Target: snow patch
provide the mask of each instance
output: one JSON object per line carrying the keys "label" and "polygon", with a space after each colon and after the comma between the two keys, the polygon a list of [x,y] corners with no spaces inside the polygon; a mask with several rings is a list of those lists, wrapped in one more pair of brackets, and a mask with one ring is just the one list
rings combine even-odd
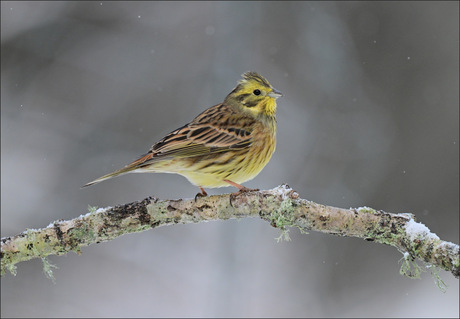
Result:
{"label": "snow patch", "polygon": [[285,184],[282,184],[274,189],[275,196],[276,195],[280,195],[283,200],[289,197],[288,194],[288,192],[292,190],[292,189]]}
{"label": "snow patch", "polygon": [[439,240],[439,237],[435,234],[430,231],[429,228],[424,225],[425,224],[415,222],[412,218],[407,223],[405,228],[406,232],[411,240],[418,239],[426,238]]}
{"label": "snow patch", "polygon": [[87,217],[94,213],[95,214],[101,213],[107,210],[112,208],[113,207],[109,206],[104,208],[99,208],[95,211],[93,212],[89,212],[83,215],[79,215],[81,216],[77,217],[82,219]]}
{"label": "snow patch", "polygon": [[454,251],[459,251],[459,247],[458,245],[451,242],[442,242],[439,246],[439,248],[444,249],[450,249]]}

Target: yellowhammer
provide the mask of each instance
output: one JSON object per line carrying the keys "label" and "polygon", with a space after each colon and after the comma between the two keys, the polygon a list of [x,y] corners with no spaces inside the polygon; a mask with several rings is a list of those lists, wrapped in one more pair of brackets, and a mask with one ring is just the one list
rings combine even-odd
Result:
{"label": "yellowhammer", "polygon": [[254,178],[263,169],[270,159],[275,149],[276,143],[276,99],[283,95],[272,87],[266,79],[255,72],[246,72],[233,91],[228,94],[223,103],[211,107],[200,114],[191,122],[171,132],[151,147],[149,151],[138,159],[119,170],[103,176],[85,185],[89,186],[113,177],[132,172],[141,173],[147,172],[176,173],[184,176],[193,184],[199,187],[203,196],[207,195],[203,188],[213,188],[233,185],[241,191],[249,190],[240,184]]}

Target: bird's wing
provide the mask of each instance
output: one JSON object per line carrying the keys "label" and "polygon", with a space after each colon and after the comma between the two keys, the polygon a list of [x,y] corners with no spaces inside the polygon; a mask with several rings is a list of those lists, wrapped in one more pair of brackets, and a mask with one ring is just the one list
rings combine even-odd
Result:
{"label": "bird's wing", "polygon": [[170,158],[181,158],[197,156],[222,152],[232,149],[239,149],[247,147],[251,144],[252,132],[255,120],[249,116],[241,115],[225,104],[218,104],[206,110],[195,118],[193,121],[171,132],[158,142],[152,146],[151,150],[140,158],[128,165],[132,167],[142,167],[158,161]]}

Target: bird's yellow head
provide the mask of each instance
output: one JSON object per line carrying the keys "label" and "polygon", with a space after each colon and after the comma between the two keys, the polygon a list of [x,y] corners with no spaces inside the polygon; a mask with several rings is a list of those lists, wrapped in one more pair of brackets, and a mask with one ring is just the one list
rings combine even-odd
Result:
{"label": "bird's yellow head", "polygon": [[249,113],[256,118],[265,117],[274,117],[276,110],[276,99],[282,95],[282,93],[273,88],[267,80],[262,76],[255,72],[247,72],[242,75],[243,77],[233,91],[226,97],[225,102],[239,108],[244,112]]}

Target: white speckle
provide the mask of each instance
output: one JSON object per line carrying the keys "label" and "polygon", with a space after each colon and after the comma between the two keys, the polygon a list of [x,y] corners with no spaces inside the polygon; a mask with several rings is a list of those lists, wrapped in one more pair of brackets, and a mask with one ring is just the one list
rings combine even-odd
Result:
{"label": "white speckle", "polygon": [[[95,214],[105,212],[106,210],[113,209],[111,208],[113,207],[109,206],[104,208],[99,208],[94,212],[92,212]],[[89,212],[84,215],[81,215],[77,218],[82,218],[89,217],[92,213],[90,212]]]}
{"label": "white speckle", "polygon": [[378,42],[375,40],[372,42],[375,44]]}
{"label": "white speckle", "polygon": [[95,212],[95,213],[99,213],[103,212],[112,208],[111,206],[107,206],[109,207],[102,208],[98,208]]}
{"label": "white speckle", "polygon": [[[444,249],[450,249],[458,254],[459,248],[459,246],[451,242],[442,242],[439,246],[439,248]],[[446,248],[444,247],[445,245],[446,247]]]}
{"label": "white speckle", "polygon": [[[39,229],[29,228],[27,228],[27,230],[22,232],[22,234],[27,234],[29,232],[35,232],[39,231]],[[46,227],[49,227],[50,225],[54,225],[52,224],[51,224]]]}
{"label": "white speckle", "polygon": [[206,26],[205,31],[206,34],[209,35],[213,35],[215,32],[215,28],[212,26]]}
{"label": "white speckle", "polygon": [[47,226],[45,227],[48,228],[49,228],[54,226],[54,222],[52,222]]}
{"label": "white speckle", "polygon": [[139,20],[141,17],[141,15],[138,15]]}
{"label": "white speckle", "polygon": [[413,214],[409,213],[399,213],[401,214],[397,214],[400,216],[407,219],[408,220],[412,219],[413,218]]}
{"label": "white speckle", "polygon": [[406,170],[403,170],[402,173],[405,174],[406,172]]}
{"label": "white speckle", "polygon": [[21,103],[20,107],[22,108],[23,106]]}
{"label": "white speckle", "polygon": [[100,5],[101,6],[104,4],[101,2]]}
{"label": "white speckle", "polygon": [[412,58],[409,56],[408,55],[407,60],[410,60]]}
{"label": "white speckle", "polygon": [[87,217],[91,215],[91,212],[88,212],[88,213],[84,215],[81,215],[77,218],[83,218]]}
{"label": "white speckle", "polygon": [[283,184],[275,188],[274,189],[274,194],[280,196],[282,200],[284,200],[290,198],[290,194],[294,191],[288,186],[289,185]]}
{"label": "white speckle", "polygon": [[431,232],[424,224],[415,222],[412,218],[407,222],[407,223],[405,227],[406,232],[411,240],[418,239],[422,239],[426,238],[431,239],[435,239],[439,240],[439,238],[436,234],[432,233]]}

